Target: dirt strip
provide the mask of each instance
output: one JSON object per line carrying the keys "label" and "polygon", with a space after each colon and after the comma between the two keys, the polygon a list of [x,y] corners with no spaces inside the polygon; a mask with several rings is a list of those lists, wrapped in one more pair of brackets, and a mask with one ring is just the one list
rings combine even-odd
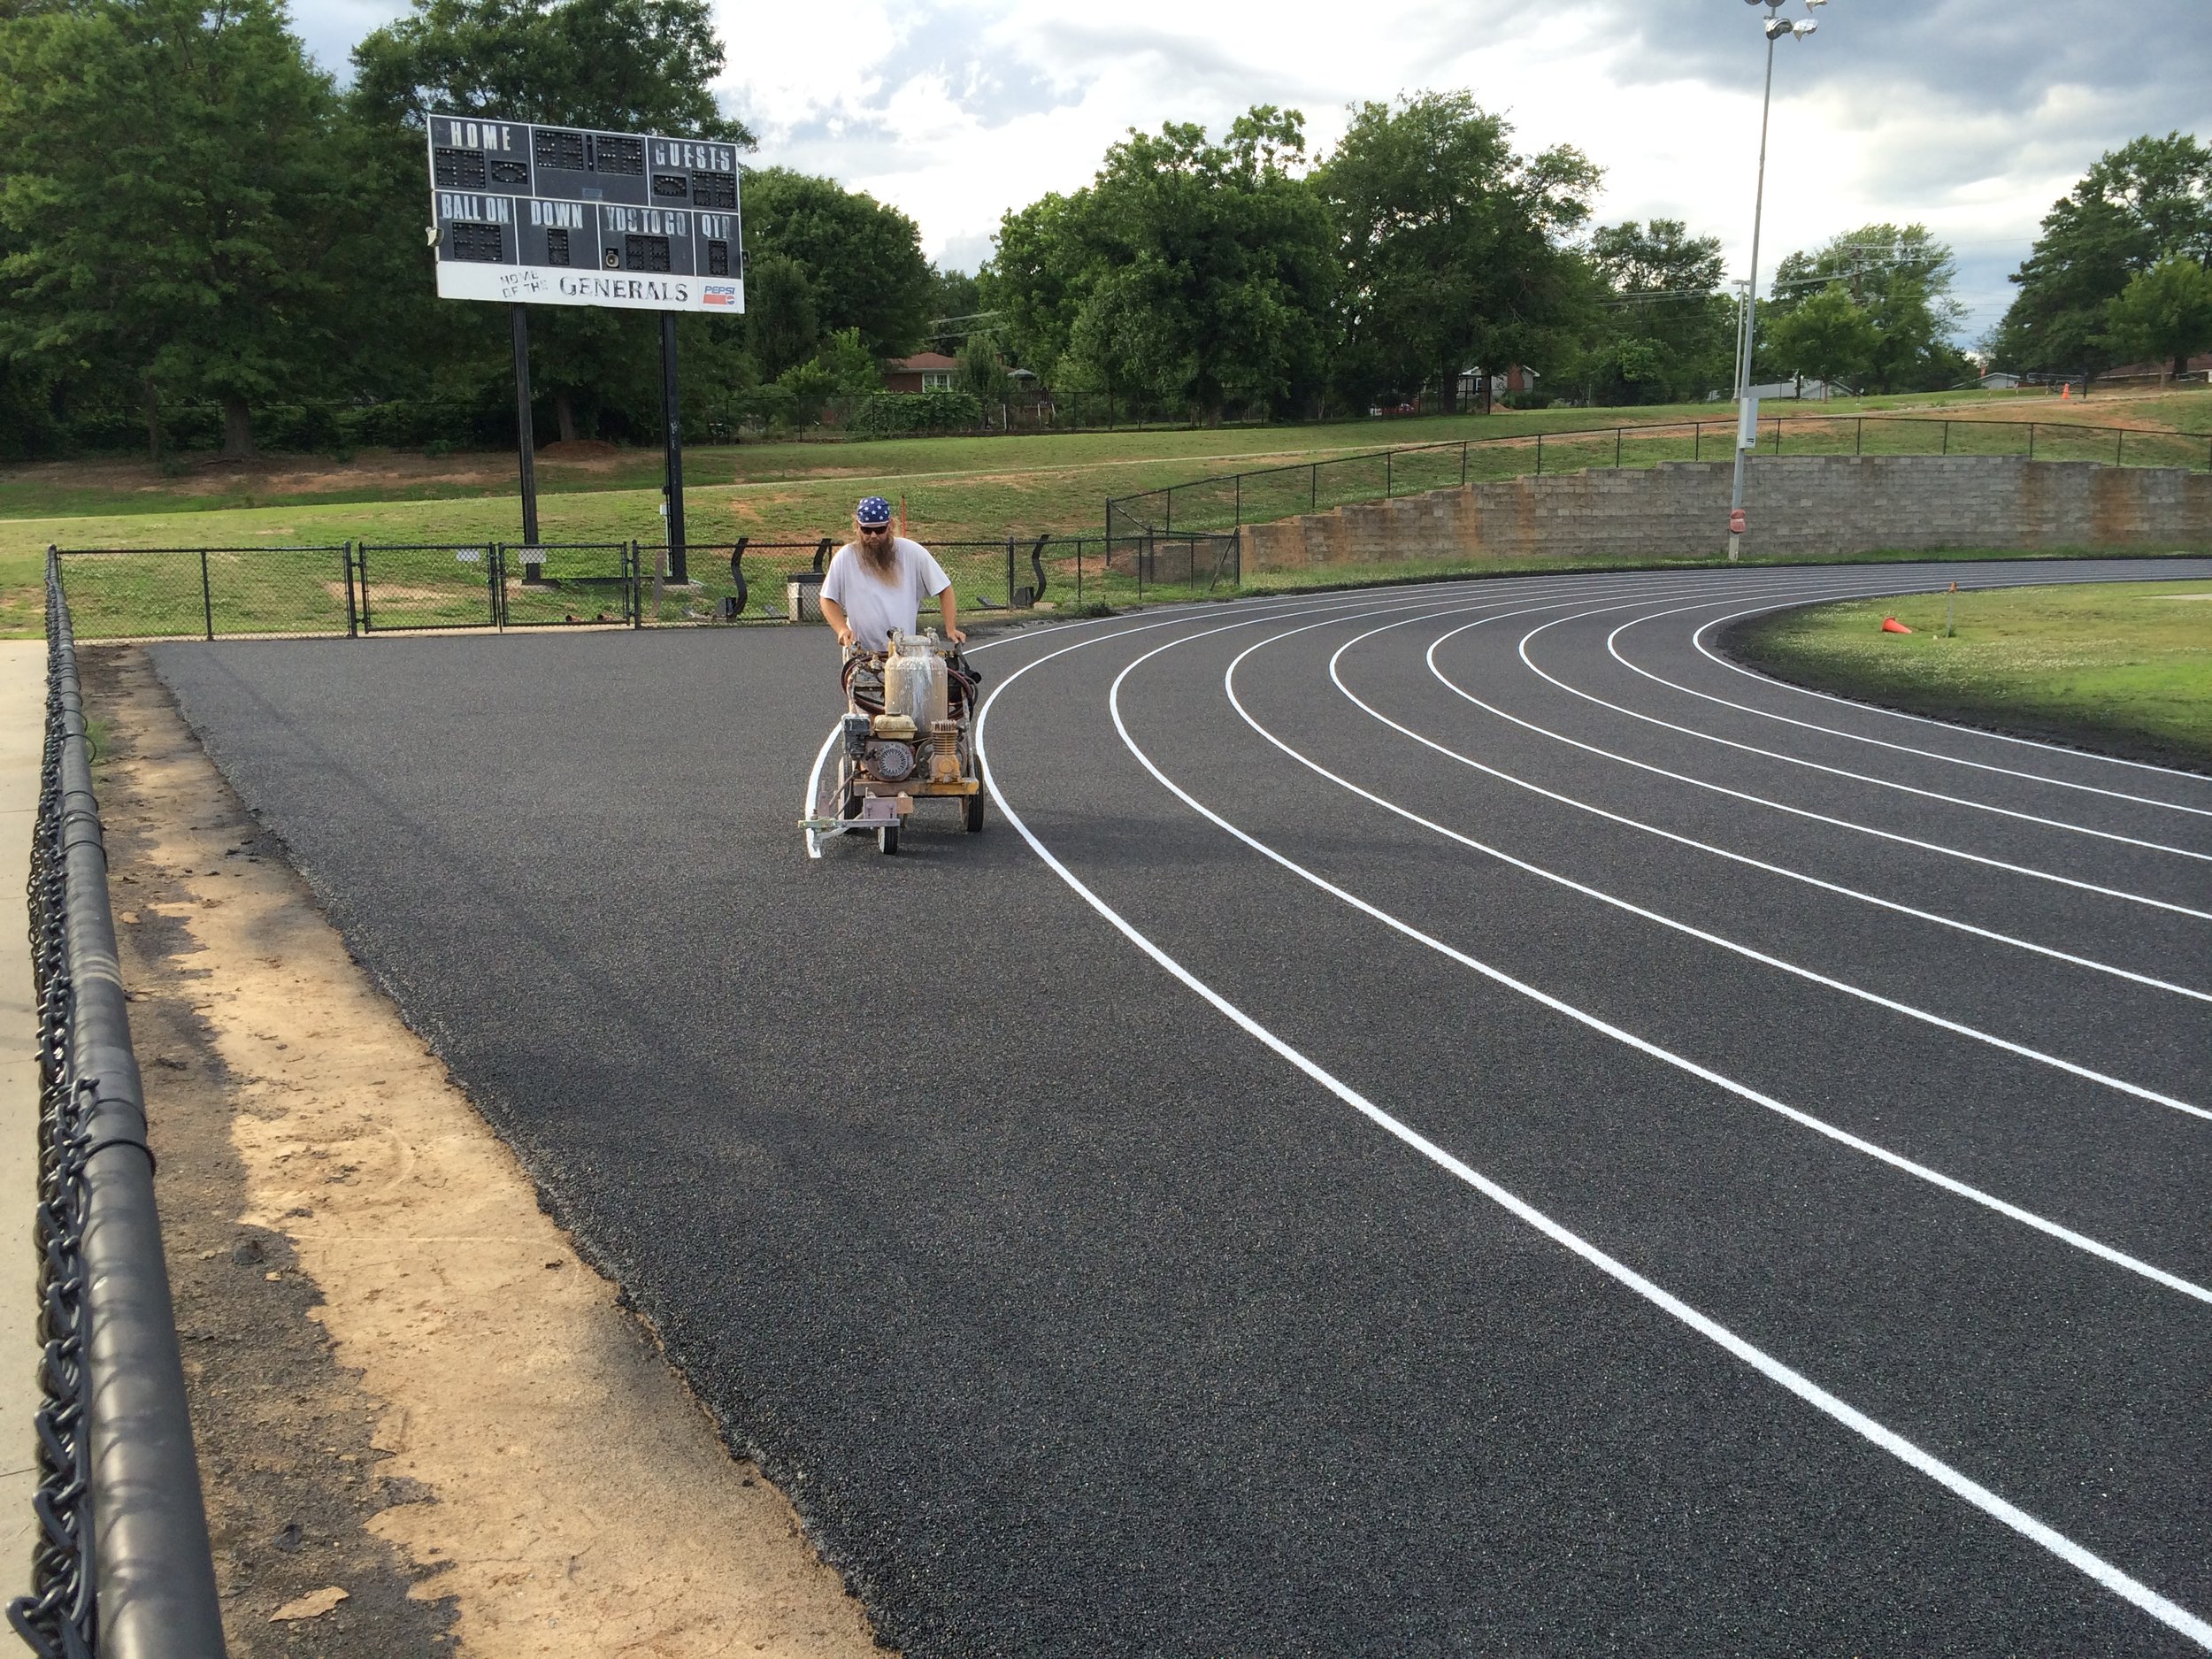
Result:
{"label": "dirt strip", "polygon": [[127,982],[159,1160],[158,1187],[231,1652],[236,1655],[773,1655],[826,1659],[879,1653],[859,1606],[818,1559],[784,1497],[726,1448],[647,1335],[541,1210],[531,1181],[389,1002],[370,985],[303,885],[224,783],[138,650],[88,652],[87,677]]}

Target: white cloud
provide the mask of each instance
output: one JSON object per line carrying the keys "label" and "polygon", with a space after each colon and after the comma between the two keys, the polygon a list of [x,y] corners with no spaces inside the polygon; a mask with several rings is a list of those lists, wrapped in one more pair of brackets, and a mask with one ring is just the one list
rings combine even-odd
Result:
{"label": "white cloud", "polygon": [[[1349,104],[1426,88],[1463,88],[1512,119],[1524,149],[1573,142],[1607,171],[1601,219],[1677,217],[1723,239],[1734,270],[1747,262],[1764,48],[1755,12],[1719,0],[1369,0],[1356,9],[1314,0],[926,0],[896,7],[870,0],[821,0],[776,8],[716,0],[729,66],[718,89],[761,136],[759,160],[833,175],[912,214],[933,257],[972,269],[1003,212],[1048,191],[1080,188],[1125,129],[1185,119],[1218,129],[1252,103],[1302,108],[1317,149],[1340,136]],[[2202,0],[2137,0],[2125,10],[2086,0],[1838,0],[1819,12],[1819,34],[1778,48],[1762,265],[1863,221],[1924,221],[1957,245],[1975,328],[1993,319],[2043,212],[2100,153],[2144,131],[2212,128],[2212,45]],[[372,26],[391,0],[308,0],[297,11],[311,41]]]}

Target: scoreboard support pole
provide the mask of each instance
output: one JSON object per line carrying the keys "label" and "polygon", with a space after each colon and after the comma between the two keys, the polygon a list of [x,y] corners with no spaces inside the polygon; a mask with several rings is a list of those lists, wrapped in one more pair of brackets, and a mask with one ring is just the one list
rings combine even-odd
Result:
{"label": "scoreboard support pole", "polygon": [[688,585],[687,561],[678,389],[676,319],[673,311],[660,311],[665,450],[666,538],[669,547],[669,581],[678,585]]}
{"label": "scoreboard support pole", "polygon": [[510,306],[516,386],[523,542],[525,546],[524,582],[533,584],[542,580],[542,562],[531,562],[529,555],[536,553],[540,541],[534,475],[534,445],[528,352],[528,334],[526,307],[518,303]]}

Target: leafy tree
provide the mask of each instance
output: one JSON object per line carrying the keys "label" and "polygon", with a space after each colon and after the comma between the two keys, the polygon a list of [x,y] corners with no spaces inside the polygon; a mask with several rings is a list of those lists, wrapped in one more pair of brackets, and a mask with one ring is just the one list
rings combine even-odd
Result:
{"label": "leafy tree", "polygon": [[2108,303],[2107,335],[2112,349],[2121,356],[2170,360],[2175,375],[2185,373],[2190,355],[2212,346],[2212,271],[2181,255],[2171,255],[2132,278],[2122,294]]}
{"label": "leafy tree", "polygon": [[227,455],[251,449],[250,406],[296,388],[326,362],[335,303],[328,256],[352,219],[339,154],[328,133],[334,90],[311,66],[273,0],[231,0],[211,10],[191,0],[83,0],[82,4],[25,11],[0,21],[0,116],[14,136],[10,167],[0,184],[0,224],[10,235],[0,274],[9,290],[0,342],[8,357],[57,375],[119,379],[139,388],[150,450],[159,451],[163,396],[194,394],[221,403]]}
{"label": "leafy tree", "polygon": [[1879,332],[1871,316],[1854,299],[1842,281],[1834,281],[1793,307],[1771,326],[1769,350],[1786,373],[1806,375],[1826,381],[1854,383],[1868,371],[1880,348]]}
{"label": "leafy tree", "polygon": [[1217,425],[1225,405],[1276,406],[1318,385],[1325,359],[1325,320],[1331,282],[1326,211],[1302,176],[1302,116],[1257,105],[1232,123],[1225,142],[1215,143],[1195,124],[1165,123],[1157,135],[1135,133],[1111,149],[1089,192],[1081,239],[1091,257],[1087,293],[1071,332],[1069,353],[1089,384],[1118,387]]}
{"label": "leafy tree", "polygon": [[1001,313],[1002,338],[1039,375],[1071,388],[1095,388],[1218,422],[1225,405],[1278,406],[1316,390],[1325,365],[1325,317],[1332,277],[1326,212],[1304,178],[1302,116],[1259,105],[1236,119],[1218,142],[1195,124],[1166,122],[1156,134],[1134,131],[1110,149],[1091,186],[1069,196],[1051,196],[1003,219],[997,255],[980,280],[984,300]]}
{"label": "leafy tree", "polygon": [[1356,403],[1381,389],[1436,384],[1449,405],[1462,369],[1473,362],[1493,366],[1556,352],[1586,292],[1579,266],[1563,239],[1584,221],[1601,174],[1578,151],[1563,145],[1527,158],[1512,150],[1506,120],[1479,109],[1467,92],[1422,93],[1393,107],[1374,102],[1358,106],[1344,139],[1316,177],[1333,219],[1344,274],[1338,289],[1339,381]]}
{"label": "leafy tree", "polygon": [[2212,266],[2212,148],[2177,131],[2162,139],[2146,135],[2104,155],[2048,213],[2029,257],[2011,279],[2019,290],[1990,341],[1994,355],[2006,367],[2025,371],[2093,373],[2117,361],[2108,308],[2138,275],[2170,256]]}
{"label": "leafy tree", "polygon": [[901,211],[826,180],[778,167],[747,173],[742,193],[746,236],[756,266],[765,258],[780,256],[795,261],[805,275],[821,327],[829,330],[856,328],[870,351],[883,358],[907,355],[925,335],[933,280],[914,221]]}
{"label": "leafy tree", "polygon": [[979,274],[978,288],[983,308],[998,312],[997,337],[1018,362],[1035,372],[1046,384],[1057,384],[1060,362],[1068,353],[1077,318],[1094,273],[1092,255],[1085,242],[1082,228],[1090,197],[1081,191],[1075,197],[1053,193],[1002,217],[994,254]]}
{"label": "leafy tree", "polygon": [[[508,381],[508,322],[497,306],[437,301],[428,250],[388,234],[419,214],[426,188],[424,122],[430,111],[693,135],[752,147],[750,132],[721,111],[710,88],[724,60],[707,0],[416,0],[411,13],[365,36],[354,50],[356,81],[349,100],[385,234],[363,250],[354,287],[382,307],[355,336],[365,344],[357,378],[385,395],[449,389],[497,403]],[[552,403],[563,440],[610,422],[619,429],[652,431],[659,426],[657,320],[649,314],[572,306],[533,306],[530,318],[534,384]],[[691,374],[733,375],[743,329],[735,319],[687,319],[679,339],[697,350]]]}
{"label": "leafy tree", "polygon": [[1816,250],[1793,252],[1783,260],[1776,272],[1774,297],[1761,307],[1760,359],[1770,368],[1808,373],[1776,357],[1793,313],[1837,286],[1864,316],[1874,335],[1871,349],[1852,372],[1863,376],[1870,390],[1891,391],[1937,388],[1953,384],[1967,373],[1967,365],[1951,340],[1964,310],[1952,296],[1957,269],[1952,250],[1921,225],[1873,224],[1843,233]]}
{"label": "leafy tree", "polygon": [[[986,310],[978,277],[956,271],[940,271],[933,265],[930,273],[930,290],[927,303],[932,326],[956,319],[972,317]],[[964,326],[933,332],[926,342],[929,348],[948,355],[956,354],[968,330]]]}
{"label": "leafy tree", "polygon": [[811,355],[821,332],[810,283],[803,266],[788,255],[773,254],[751,259],[746,288],[747,322],[753,356],[763,375],[772,380]]}
{"label": "leafy tree", "polygon": [[1602,291],[1589,306],[1591,346],[1578,369],[1586,402],[1611,403],[1680,401],[1729,384],[1733,370],[1734,307],[1721,291],[1723,263],[1717,237],[1690,237],[1682,220],[1653,219],[1647,227],[1635,221],[1599,228],[1591,234],[1586,255]]}

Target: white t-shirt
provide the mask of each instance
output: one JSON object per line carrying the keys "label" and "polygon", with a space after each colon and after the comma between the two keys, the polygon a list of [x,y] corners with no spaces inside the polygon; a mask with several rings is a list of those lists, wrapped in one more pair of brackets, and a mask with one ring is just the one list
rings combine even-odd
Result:
{"label": "white t-shirt", "polygon": [[861,649],[879,652],[887,649],[889,633],[895,628],[908,635],[914,635],[920,601],[938,595],[951,585],[947,573],[925,547],[909,538],[894,537],[897,568],[887,583],[869,569],[856,543],[849,543],[838,549],[828,565],[820,596],[842,607]]}

